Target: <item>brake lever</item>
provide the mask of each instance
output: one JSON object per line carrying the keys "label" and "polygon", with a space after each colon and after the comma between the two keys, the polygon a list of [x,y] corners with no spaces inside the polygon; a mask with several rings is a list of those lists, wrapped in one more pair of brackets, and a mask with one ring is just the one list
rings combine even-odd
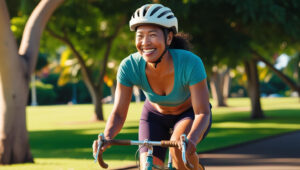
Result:
{"label": "brake lever", "polygon": [[104,135],[105,134],[101,133],[98,135],[98,143],[97,152],[95,156],[94,157],[95,161],[94,159],[95,164],[98,160],[98,156],[101,148],[104,142],[104,138],[105,140]]}
{"label": "brake lever", "polygon": [[191,169],[193,169],[193,165],[189,163],[187,159],[186,158],[186,152],[188,140],[185,134],[183,134],[181,135],[182,151],[182,158],[184,163],[186,167],[186,168]]}
{"label": "brake lever", "polygon": [[186,163],[186,145],[187,139],[185,134],[181,135],[181,141],[182,141],[181,145],[182,149],[182,158],[184,163]]}

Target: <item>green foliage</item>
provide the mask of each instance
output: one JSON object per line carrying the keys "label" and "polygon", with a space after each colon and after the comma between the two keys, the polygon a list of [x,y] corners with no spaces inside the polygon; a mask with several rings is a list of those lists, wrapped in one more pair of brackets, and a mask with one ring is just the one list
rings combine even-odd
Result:
{"label": "green foliage", "polygon": [[[42,104],[65,104],[71,101],[73,97],[74,93],[74,90],[76,90],[76,100],[78,104],[87,103],[91,103],[91,97],[87,88],[82,80],[80,80],[77,82],[72,83],[72,82],[67,83],[61,86],[58,85],[59,74],[50,74],[49,76],[41,79],[42,82],[47,83],[52,86],[53,86],[53,93],[57,96],[54,102],[46,102]],[[111,95],[110,88],[105,84],[104,83],[103,90],[103,97],[105,97]],[[45,98],[48,96],[42,96]],[[45,95],[43,94],[38,94],[41,95]],[[38,103],[41,104],[43,103]]]}
{"label": "green foliage", "polygon": [[12,18],[16,16],[18,16],[18,15],[20,12],[20,8],[21,4],[19,0],[8,0],[10,1],[6,1],[6,2],[8,9],[9,12],[11,17]]}
{"label": "green foliage", "polygon": [[[47,27],[52,30],[57,34],[63,37],[67,36],[75,47],[83,57],[87,66],[89,67],[94,83],[98,83],[100,72],[102,68],[103,57],[106,51],[109,39],[113,36],[117,27],[124,17],[128,23],[131,13],[125,6],[131,5],[136,6],[138,3],[131,1],[124,0],[120,1],[89,1],[77,0],[75,1],[67,1],[60,6],[50,20]],[[111,79],[115,79],[116,71],[116,67],[120,62],[124,58],[135,49],[134,46],[134,34],[129,32],[128,25],[126,24],[121,27],[121,31],[114,41],[110,51],[109,62],[115,63],[115,68],[108,68],[108,74]]]}
{"label": "green foliage", "polygon": [[93,102],[91,100],[90,92],[89,94],[88,90],[85,85],[83,81],[82,80],[80,81],[77,83],[76,82],[77,92],[77,103],[89,103]]}
{"label": "green foliage", "polygon": [[[252,56],[250,49],[256,50],[260,54],[271,59],[274,55],[286,52],[293,54],[299,49],[300,29],[300,9],[300,1],[296,0],[274,1],[276,0],[207,0],[197,0],[163,1],[161,3],[171,8],[174,12],[179,21],[179,30],[189,33],[192,37],[193,51],[197,53],[203,60],[208,73],[211,71],[210,67],[214,65],[221,65],[225,64],[234,67]],[[128,24],[131,15],[137,8],[146,3],[153,3],[149,0],[135,1],[128,0],[112,1],[101,0],[95,1],[76,0],[72,1],[66,1],[57,9],[46,26],[62,37],[68,36],[75,47],[82,55],[86,63],[91,63],[87,66],[92,70],[93,79],[98,80],[100,70],[108,40],[113,34],[116,27],[124,16]],[[117,66],[121,60],[136,50],[134,44],[134,33],[130,32],[127,24],[121,28],[121,31],[115,40],[112,47],[109,61],[114,63],[116,67],[108,68],[107,74],[109,78],[114,80],[117,70]],[[27,1],[29,0],[18,1],[12,0],[7,3],[12,14],[12,29],[19,42],[24,26],[30,12],[38,1]],[[45,32],[41,41],[41,53],[47,54],[51,62],[57,61],[60,56],[62,43],[49,36],[49,33]],[[60,100],[64,103],[66,99]],[[70,98],[68,93],[66,98]]]}
{"label": "green foliage", "polygon": [[250,49],[254,49],[262,55],[266,57],[271,57],[276,53],[280,54],[291,48],[295,48],[295,40],[299,40],[300,31],[299,26],[300,12],[300,2],[293,0],[280,1],[266,0],[245,0],[241,1],[237,0],[212,0],[208,1],[200,0],[192,1],[165,1],[175,12],[175,14],[179,20],[179,29],[191,34],[193,38],[192,43],[194,46],[194,50],[203,60],[209,72],[211,66],[225,64],[234,67],[252,56]]}
{"label": "green foliage", "polygon": [[[54,91],[54,89],[53,85],[49,84],[44,84],[44,83],[40,81],[36,81],[35,85],[36,87],[37,100],[38,104],[42,105],[53,104],[55,103],[57,95],[56,94]],[[31,92],[32,85],[31,83],[30,90]],[[30,96],[28,101],[32,101],[29,99],[32,97]],[[31,95],[31,93],[29,94]]]}
{"label": "green foliage", "polygon": [[28,16],[31,12],[35,6],[37,2],[38,1],[26,0],[7,0],[6,3],[8,7],[8,12],[9,10],[10,16],[11,18],[23,16],[25,15]]}
{"label": "green foliage", "polygon": [[38,71],[42,69],[43,68],[48,65],[47,55],[45,54],[41,54],[41,52],[38,56],[37,64],[36,65],[36,69],[34,70]]}
{"label": "green foliage", "polygon": [[24,15],[20,16],[17,16],[12,18],[11,21],[11,29],[18,43],[19,44],[20,44],[22,37],[26,22],[27,22],[28,17]]}
{"label": "green foliage", "polygon": [[73,93],[73,88],[76,88],[76,92],[77,96],[76,101],[77,99],[77,103],[89,103],[91,102],[91,98],[89,93],[85,85],[82,80],[81,80],[74,84],[72,83],[68,83],[62,86],[58,86],[58,80],[60,75],[58,74],[51,74],[46,77],[42,78],[41,81],[46,84],[51,84],[53,87],[53,91],[56,95],[57,97],[54,103],[46,103],[49,104],[65,104],[71,101],[74,94]]}

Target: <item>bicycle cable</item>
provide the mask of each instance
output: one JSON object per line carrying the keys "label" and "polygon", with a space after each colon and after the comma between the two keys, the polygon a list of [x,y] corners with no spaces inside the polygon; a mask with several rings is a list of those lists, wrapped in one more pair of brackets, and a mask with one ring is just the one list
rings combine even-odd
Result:
{"label": "bicycle cable", "polygon": [[141,147],[140,145],[135,154],[136,165],[137,165],[139,170],[140,170],[140,159],[137,159],[137,156],[141,148],[145,147],[143,144]]}

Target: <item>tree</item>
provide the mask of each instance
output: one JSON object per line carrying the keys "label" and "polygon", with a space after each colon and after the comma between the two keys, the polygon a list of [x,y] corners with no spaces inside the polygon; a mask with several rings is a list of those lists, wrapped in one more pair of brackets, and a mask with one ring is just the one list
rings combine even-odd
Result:
{"label": "tree", "polygon": [[179,28],[191,34],[193,47],[193,51],[201,57],[205,65],[209,80],[212,94],[212,96],[217,106],[226,106],[226,100],[230,86],[230,79],[229,70],[242,62],[234,57],[238,54],[245,54],[246,52],[245,48],[248,41],[247,37],[233,30],[228,22],[228,18],[231,17],[234,8],[228,5],[223,1],[203,1],[199,0],[197,1],[192,1],[178,5],[179,1],[170,8],[176,7],[175,14],[179,13],[178,17],[180,22]]}
{"label": "tree", "polygon": [[33,162],[33,158],[29,146],[28,133],[26,127],[26,112],[25,110],[28,98],[28,94],[30,75],[34,72],[38,54],[40,38],[44,28],[48,20],[54,11],[64,0],[42,0],[35,8],[26,24],[19,50],[18,51],[17,43],[10,29],[10,19],[5,0],[0,0],[0,70],[0,164],[7,164],[29,162]]}
{"label": "tree", "polygon": [[[195,51],[203,57],[204,62],[207,67],[210,76],[211,68],[225,64],[231,67],[240,64],[244,64],[248,79],[248,90],[252,108],[251,113],[251,118],[264,118],[260,103],[258,80],[258,75],[256,66],[257,60],[256,53],[265,56],[270,56],[276,52],[283,51],[281,45],[286,41],[291,44],[295,43],[299,38],[299,1],[292,0],[280,1],[256,1],[252,0],[236,1],[223,0],[217,1],[205,1],[199,0],[197,1],[191,1],[186,5],[190,10],[181,17],[186,19],[180,19],[182,22],[183,29],[192,34]],[[192,25],[190,21],[195,21]]]}
{"label": "tree", "polygon": [[[107,64],[111,55],[117,62],[128,55],[128,52],[132,46],[132,35],[128,33],[129,31],[127,24],[126,24],[130,17],[131,12],[123,6],[137,6],[136,2],[128,1],[109,2],[107,1],[71,1],[64,4],[51,20],[47,28],[47,32],[53,37],[64,43],[72,52],[74,57],[80,65],[80,73],[83,80],[91,95],[95,110],[95,115],[94,120],[104,120],[102,108],[103,88],[104,78],[107,73]],[[82,15],[83,10],[85,14]]]}

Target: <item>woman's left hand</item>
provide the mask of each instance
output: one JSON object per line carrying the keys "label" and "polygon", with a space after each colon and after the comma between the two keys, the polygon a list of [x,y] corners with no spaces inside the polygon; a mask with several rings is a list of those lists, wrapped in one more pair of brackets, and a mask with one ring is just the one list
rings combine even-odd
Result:
{"label": "woman's left hand", "polygon": [[180,140],[180,144],[179,149],[182,150],[182,142],[186,142],[186,153],[187,155],[191,155],[195,153],[196,151],[196,144],[193,140],[189,139],[188,138],[187,143],[182,137]]}
{"label": "woman's left hand", "polygon": [[195,153],[196,151],[196,143],[194,141],[190,140],[189,139],[187,145],[186,149],[186,153],[187,155],[191,155]]}

